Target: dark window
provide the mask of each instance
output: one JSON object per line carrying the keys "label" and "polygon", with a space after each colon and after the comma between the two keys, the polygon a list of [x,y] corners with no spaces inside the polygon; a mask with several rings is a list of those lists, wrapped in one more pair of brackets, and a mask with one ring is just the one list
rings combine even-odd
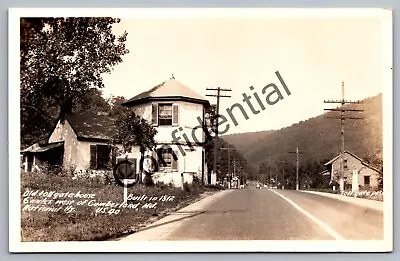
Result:
{"label": "dark window", "polygon": [[158,107],[158,121],[159,125],[172,125],[172,118],[173,120],[172,113],[172,104],[159,104]]}
{"label": "dark window", "polygon": [[176,152],[173,152],[172,148],[161,148],[157,150],[157,155],[159,163],[159,170],[162,171],[166,172],[171,171],[177,171],[178,169],[177,159],[176,156]]}
{"label": "dark window", "polygon": [[91,158],[90,163],[90,167],[93,169],[107,169],[109,164],[111,151],[111,146],[105,145],[91,145],[90,148]]}
{"label": "dark window", "polygon": [[364,176],[364,185],[367,185],[365,186],[370,185],[370,176]]}
{"label": "dark window", "polygon": [[157,154],[159,155],[159,162],[161,162],[161,164],[159,166],[161,171],[171,170],[172,166],[173,157],[172,156],[172,149],[170,148],[163,148],[158,150]]}
{"label": "dark window", "polygon": [[97,169],[105,169],[109,166],[108,165],[110,158],[110,153],[111,151],[110,146],[104,145],[97,145]]}
{"label": "dark window", "polygon": [[347,159],[345,159],[344,162],[344,169],[348,169]]}

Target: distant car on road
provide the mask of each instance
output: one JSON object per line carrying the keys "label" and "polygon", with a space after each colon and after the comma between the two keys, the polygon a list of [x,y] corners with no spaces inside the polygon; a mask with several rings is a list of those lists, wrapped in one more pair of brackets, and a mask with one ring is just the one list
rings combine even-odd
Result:
{"label": "distant car on road", "polygon": [[257,190],[258,189],[260,188],[260,184],[258,182],[256,185]]}

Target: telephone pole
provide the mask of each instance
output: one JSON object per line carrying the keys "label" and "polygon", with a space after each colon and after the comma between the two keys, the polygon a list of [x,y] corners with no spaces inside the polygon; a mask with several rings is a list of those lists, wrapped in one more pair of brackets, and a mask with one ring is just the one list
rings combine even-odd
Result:
{"label": "telephone pole", "polygon": [[303,153],[299,151],[298,147],[296,147],[296,151],[294,152],[288,152],[291,153],[295,153],[296,155],[296,190],[299,190],[299,154],[301,154]]}
{"label": "telephone pole", "polygon": [[281,162],[282,170],[282,188],[283,190],[286,185],[285,172],[285,166],[289,163],[285,161],[281,161],[280,164]]}
{"label": "telephone pole", "polygon": [[345,117],[345,112],[363,112],[363,110],[355,109],[346,109],[343,105],[350,104],[360,104],[363,102],[361,101],[355,101],[345,100],[344,95],[344,82],[342,82],[342,99],[340,100],[324,100],[324,103],[336,104],[340,104],[342,106],[339,108],[329,109],[325,109],[323,110],[330,111],[336,111],[340,112],[340,117],[329,117],[327,118],[340,119],[341,125],[341,136],[340,157],[340,171],[339,175],[340,179],[339,178],[340,191],[344,191],[344,159],[345,145],[344,128],[344,124],[346,119],[355,119],[353,120],[361,119],[363,118],[358,117]]}
{"label": "telephone pole", "polygon": [[215,128],[214,147],[213,170],[216,176],[217,173],[217,151],[218,145],[217,147],[218,137],[218,125],[220,97],[230,97],[232,96],[225,95],[221,95],[221,92],[227,91],[231,91],[231,89],[224,89],[219,87],[217,88],[208,88],[205,90],[210,91],[217,91],[217,94],[208,94],[205,96],[216,97],[217,97],[217,103],[216,110],[214,118],[215,118]]}
{"label": "telephone pole", "polygon": [[228,172],[229,182],[228,185],[230,189],[231,186],[232,176],[233,176],[231,172],[230,163],[231,165],[231,150],[235,150],[235,148],[231,148],[227,147],[229,148],[219,148],[222,150],[227,150],[228,152]]}

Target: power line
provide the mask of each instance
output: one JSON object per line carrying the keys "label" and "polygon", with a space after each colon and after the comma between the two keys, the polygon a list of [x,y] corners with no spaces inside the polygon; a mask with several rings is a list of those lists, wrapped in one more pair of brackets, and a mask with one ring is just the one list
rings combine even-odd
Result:
{"label": "power line", "polygon": [[344,134],[344,124],[345,120],[354,120],[363,119],[360,117],[345,117],[345,112],[363,112],[363,110],[355,109],[346,109],[343,105],[350,104],[361,104],[362,102],[361,100],[357,101],[345,100],[344,95],[344,82],[342,82],[342,99],[340,100],[324,100],[324,103],[334,104],[336,103],[341,104],[340,108],[329,109],[325,109],[323,110],[329,111],[333,111],[340,112],[340,117],[328,117],[326,118],[336,119],[340,119],[341,121],[341,139],[340,160],[340,177],[339,181],[340,185],[340,190],[343,191],[344,189],[344,162],[343,164],[344,158],[345,145]]}
{"label": "power line", "polygon": [[217,106],[215,116],[215,130],[214,147],[213,170],[216,176],[217,173],[217,151],[218,145],[217,147],[218,137],[218,126],[219,110],[220,98],[223,97],[230,97],[232,96],[225,95],[221,95],[221,91],[231,91],[231,89],[224,89],[219,87],[217,88],[206,88],[207,91],[217,91],[217,94],[208,94],[205,96],[213,97],[217,97]]}

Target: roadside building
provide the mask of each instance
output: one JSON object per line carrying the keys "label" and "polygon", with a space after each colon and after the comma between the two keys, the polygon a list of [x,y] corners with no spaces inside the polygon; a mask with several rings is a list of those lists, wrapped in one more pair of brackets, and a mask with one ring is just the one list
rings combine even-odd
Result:
{"label": "roadside building", "polygon": [[[172,77],[166,81],[148,90],[133,97],[123,104],[135,111],[135,113],[149,122],[158,130],[155,139],[157,146],[155,151],[149,151],[145,154],[157,158],[161,157],[166,164],[160,164],[157,172],[153,175],[153,179],[157,182],[172,183],[179,187],[181,183],[181,175],[183,175],[184,182],[192,183],[193,177],[197,177],[209,183],[213,180],[211,176],[207,174],[205,159],[205,151],[203,142],[207,141],[203,129],[203,125],[205,113],[205,109],[210,106],[209,101]],[[139,159],[140,155],[136,153],[132,153],[132,157]]]}
{"label": "roadside building", "polygon": [[[352,188],[353,183],[359,187],[364,188],[374,188],[378,186],[379,182],[379,175],[381,174],[379,170],[371,166],[364,161],[360,158],[351,152],[345,151],[343,161],[344,176],[345,188]],[[331,180],[333,182],[339,183],[340,173],[340,154],[325,164],[330,174]],[[352,179],[356,178],[356,180]]]}

